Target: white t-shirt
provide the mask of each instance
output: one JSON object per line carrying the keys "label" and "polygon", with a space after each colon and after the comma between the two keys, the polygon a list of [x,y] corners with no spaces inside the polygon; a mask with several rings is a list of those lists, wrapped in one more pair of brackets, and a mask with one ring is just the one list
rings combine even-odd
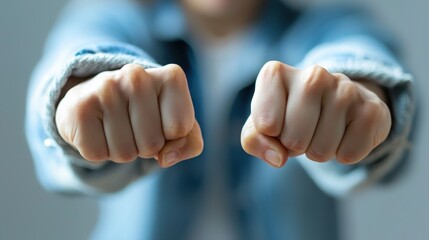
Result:
{"label": "white t-shirt", "polygon": [[233,79],[230,77],[236,75],[231,73],[239,70],[238,56],[244,51],[243,42],[245,35],[244,33],[239,33],[217,42],[205,43],[200,43],[197,48],[201,70],[201,78],[203,89],[203,102],[205,118],[205,150],[206,154],[204,174],[206,186],[204,188],[202,208],[197,216],[190,239],[195,240],[203,239],[208,240],[232,240],[238,238],[235,223],[232,219],[231,208],[228,204],[228,195],[225,188],[228,180],[225,174],[227,155],[225,143],[228,136],[226,129],[228,116],[233,100],[239,87],[243,85],[239,79]]}

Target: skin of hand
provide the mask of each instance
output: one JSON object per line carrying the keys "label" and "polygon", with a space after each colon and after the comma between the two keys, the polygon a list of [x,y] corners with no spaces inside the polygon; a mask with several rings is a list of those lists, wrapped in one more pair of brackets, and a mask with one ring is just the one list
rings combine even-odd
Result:
{"label": "skin of hand", "polygon": [[304,70],[300,70],[279,62],[272,61],[265,64],[258,76],[255,86],[255,91],[251,105],[251,113],[242,129],[241,138],[242,147],[246,152],[263,160],[275,167],[282,167],[289,157],[305,154],[310,159],[317,162],[325,162],[335,158],[342,164],[355,164],[365,158],[372,150],[386,139],[391,129],[391,117],[389,108],[386,103],[386,97],[382,88],[374,83],[362,81],[353,81],[343,74],[331,73],[319,66],[313,66]]}
{"label": "skin of hand", "polygon": [[203,142],[200,127],[195,118],[193,105],[185,74],[179,66],[173,64],[151,69],[147,69],[135,64],[129,64],[118,70],[103,72],[87,80],[71,78],[63,89],[63,96],[58,104],[55,119],[59,133],[66,142],[79,151],[84,158],[93,162],[100,162],[108,160],[118,163],[129,163],[138,157],[145,158],[156,158],[161,167],[169,167],[183,160],[195,157],[201,153],[203,148]]}

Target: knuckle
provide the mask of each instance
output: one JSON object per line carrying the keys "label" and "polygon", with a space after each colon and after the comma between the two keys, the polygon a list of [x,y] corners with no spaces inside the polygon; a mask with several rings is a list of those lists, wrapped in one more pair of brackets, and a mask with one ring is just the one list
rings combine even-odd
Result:
{"label": "knuckle", "polygon": [[281,73],[284,66],[283,66],[284,64],[278,61],[270,61],[266,63],[265,63],[261,70],[261,73],[263,77],[262,79],[268,80],[275,79],[274,77],[280,74]]}
{"label": "knuckle", "polygon": [[99,88],[97,92],[98,102],[99,100],[100,106],[104,109],[110,109],[117,105],[118,100],[123,99],[122,93],[119,84],[121,84],[117,80],[113,78],[109,78],[104,81]]}
{"label": "knuckle", "polygon": [[319,65],[313,65],[309,67],[308,66],[307,70],[311,75],[321,77],[325,76],[330,74],[325,68]]}
{"label": "knuckle", "polygon": [[277,120],[274,118],[270,116],[264,115],[263,115],[256,117],[256,118],[254,122],[256,130],[261,133],[272,136],[277,135],[279,134],[280,128],[278,123],[277,125]]}
{"label": "knuckle", "polygon": [[103,82],[100,87],[101,96],[104,98],[109,98],[109,96],[115,95],[117,92],[119,88],[119,81],[113,78],[105,78]]}
{"label": "knuckle", "polygon": [[303,86],[303,90],[304,94],[312,96],[317,95],[322,89],[325,86],[329,83],[328,79],[330,78],[330,73],[324,68],[320,66],[316,65],[315,65],[308,68],[304,71],[305,75]]}
{"label": "knuckle", "polygon": [[307,147],[307,144],[301,139],[297,139],[281,138],[281,141],[284,146],[285,147],[289,150],[295,152],[300,155],[301,154],[302,154],[306,151]]}
{"label": "knuckle", "polygon": [[122,82],[124,82],[124,92],[125,96],[129,99],[133,97],[134,96],[143,96],[147,91],[148,90],[153,88],[152,82],[151,82],[148,77],[147,79],[143,78],[129,78]]}
{"label": "knuckle", "polygon": [[356,97],[357,93],[357,89],[355,84],[350,80],[351,81],[340,81],[338,85],[338,88],[337,93],[342,97],[345,99],[352,97]]}
{"label": "knuckle", "polygon": [[161,140],[156,141],[145,143],[144,143],[138,147],[139,151],[139,156],[143,157],[144,158],[149,158],[154,156],[160,152],[164,146],[165,144],[165,140],[163,139]]}
{"label": "knuckle", "polygon": [[127,163],[132,161],[136,159],[137,158],[137,154],[136,150],[121,150],[116,153],[112,154],[111,158],[112,158],[111,160],[118,163]]}
{"label": "knuckle", "polygon": [[192,125],[191,123],[190,125],[190,121],[182,120],[175,120],[177,121],[173,121],[165,125],[164,130],[165,134],[167,139],[176,139],[187,136],[190,131],[191,131]]}
{"label": "knuckle", "polygon": [[95,162],[95,163],[104,161],[108,159],[108,156],[107,151],[91,152],[91,151],[89,152],[81,152],[82,157],[91,162]]}
{"label": "knuckle", "polygon": [[124,66],[121,70],[124,76],[122,80],[119,82],[124,83],[125,83],[126,87],[130,93],[135,93],[139,91],[143,86],[144,88],[144,84],[150,81],[144,81],[144,78],[148,75],[143,67],[137,64],[129,64]]}
{"label": "knuckle", "polygon": [[122,75],[123,76],[127,76],[127,78],[134,78],[138,79],[144,74],[146,74],[146,72],[144,68],[141,65],[132,63],[134,64],[127,64],[123,66],[120,70],[120,72]]}
{"label": "knuckle", "polygon": [[184,71],[179,65],[175,64],[170,64],[166,66],[166,70],[165,73],[169,81],[180,82],[185,81],[186,83],[186,76]]}
{"label": "knuckle", "polygon": [[339,150],[336,155],[336,157],[337,161],[343,164],[349,165],[355,163],[359,160],[360,160],[358,155],[356,152],[341,150]]}
{"label": "knuckle", "polygon": [[314,147],[310,147],[306,152],[306,156],[310,159],[317,162],[326,162],[330,160],[331,156],[335,155],[328,152],[328,151],[317,149]]}
{"label": "knuckle", "polygon": [[331,75],[335,77],[338,81],[351,81],[349,77],[346,74],[342,73],[332,73]]}
{"label": "knuckle", "polygon": [[131,91],[135,91],[141,88],[144,81],[142,81],[141,74],[139,77],[133,76],[129,76],[131,77],[127,78],[125,82],[126,82]]}
{"label": "knuckle", "polygon": [[325,77],[330,75],[330,73],[323,67],[319,65],[313,65],[309,67],[304,71],[308,74],[308,75],[316,79],[321,79],[325,78]]}

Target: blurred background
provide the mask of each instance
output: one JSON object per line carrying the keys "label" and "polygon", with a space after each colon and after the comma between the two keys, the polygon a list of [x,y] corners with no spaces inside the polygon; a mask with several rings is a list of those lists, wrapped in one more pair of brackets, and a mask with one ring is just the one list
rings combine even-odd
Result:
{"label": "blurred background", "polygon": [[[27,148],[23,129],[25,100],[27,84],[31,72],[41,55],[45,39],[66,0],[40,0],[36,1],[16,0],[1,0],[0,5],[0,160],[0,239],[86,239],[94,226],[97,213],[97,206],[94,200],[82,197],[68,198],[45,192],[37,182],[33,168],[31,157]],[[356,195],[349,197],[341,201],[342,215],[342,235],[344,239],[357,240],[386,239],[392,240],[415,239],[429,239],[429,162],[427,156],[429,137],[429,125],[425,123],[429,120],[429,93],[429,82],[427,78],[429,49],[429,16],[427,12],[429,8],[429,2],[422,0],[310,0],[302,1],[293,0],[301,4],[324,4],[328,2],[358,2],[373,10],[384,25],[395,33],[402,44],[404,61],[417,80],[420,107],[419,111],[420,123],[415,139],[414,150],[410,159],[412,163],[400,180],[387,187],[374,187]]]}

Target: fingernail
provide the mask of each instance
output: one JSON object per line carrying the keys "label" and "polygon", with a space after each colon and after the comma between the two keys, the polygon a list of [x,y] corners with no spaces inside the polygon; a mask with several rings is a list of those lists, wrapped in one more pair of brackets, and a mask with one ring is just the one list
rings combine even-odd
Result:
{"label": "fingernail", "polygon": [[276,151],[269,149],[265,151],[265,160],[271,163],[272,164],[277,167],[281,167],[282,163],[282,160],[281,155],[279,155]]}
{"label": "fingernail", "polygon": [[165,167],[168,167],[178,162],[179,160],[180,155],[178,151],[173,150],[163,155],[163,162]]}

